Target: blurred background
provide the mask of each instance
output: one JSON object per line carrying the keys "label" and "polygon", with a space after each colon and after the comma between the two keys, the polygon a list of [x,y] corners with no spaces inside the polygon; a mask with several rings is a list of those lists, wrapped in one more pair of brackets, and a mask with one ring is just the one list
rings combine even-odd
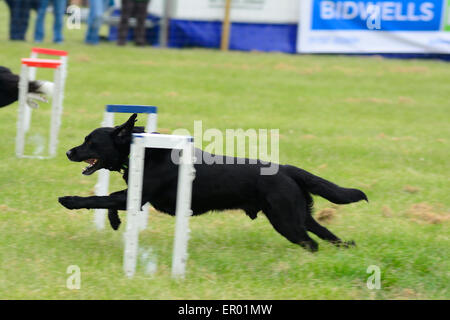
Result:
{"label": "blurred background", "polygon": [[[32,7],[41,13],[37,16],[45,16],[43,6],[52,12],[52,3],[57,9],[59,16],[62,12],[61,7],[67,7],[68,24],[78,22],[90,25],[103,24],[108,27],[108,32],[101,37],[110,41],[118,41],[122,15],[122,30],[126,24],[129,28],[126,39],[134,39],[138,25],[145,25],[144,37],[146,44],[157,46],[177,48],[194,47],[217,48],[234,50],[294,53],[328,53],[367,54],[379,53],[409,57],[420,55],[428,57],[438,57],[446,59],[450,53],[450,10],[448,1],[438,0],[405,0],[376,2],[364,0],[357,1],[297,0],[150,0],[68,0],[20,0],[14,1],[8,0],[13,11],[29,11]],[[24,12],[19,12],[12,25],[26,24]]]}

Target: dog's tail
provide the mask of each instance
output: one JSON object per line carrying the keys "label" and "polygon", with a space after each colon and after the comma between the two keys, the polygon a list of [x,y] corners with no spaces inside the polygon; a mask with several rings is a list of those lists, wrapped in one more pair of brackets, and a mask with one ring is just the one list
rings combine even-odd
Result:
{"label": "dog's tail", "polygon": [[341,187],[320,177],[314,175],[302,169],[292,166],[286,166],[288,174],[302,187],[311,193],[322,197],[336,204],[346,204],[362,200],[366,200],[368,203],[368,198],[361,190]]}

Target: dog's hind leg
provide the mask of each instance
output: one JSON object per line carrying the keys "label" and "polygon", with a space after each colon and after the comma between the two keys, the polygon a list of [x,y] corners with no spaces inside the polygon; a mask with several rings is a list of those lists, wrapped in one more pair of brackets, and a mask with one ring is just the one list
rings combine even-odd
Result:
{"label": "dog's hind leg", "polygon": [[303,224],[302,218],[298,213],[295,204],[289,199],[288,199],[281,194],[272,194],[267,199],[267,206],[263,210],[274,229],[294,244],[297,244],[310,251],[314,252],[318,250],[318,244],[314,240],[310,238]]}
{"label": "dog's hind leg", "polygon": [[118,210],[114,209],[108,209],[108,217],[110,224],[113,229],[114,230],[118,230],[119,226],[120,226],[121,222],[120,218],[118,214]]}
{"label": "dog's hind leg", "polygon": [[313,233],[322,239],[330,242],[335,245],[339,247],[344,247],[355,246],[355,242],[353,241],[348,241],[344,242],[325,227],[321,225],[309,214],[307,214],[306,220],[305,222],[307,230]]}
{"label": "dog's hind leg", "polygon": [[[120,226],[121,222],[120,218],[118,214],[118,210],[116,209],[108,209],[108,217],[110,224],[113,229],[114,230],[118,230],[119,226]],[[110,196],[115,195],[125,194],[126,197],[126,194],[127,190],[124,190],[116,192],[110,194]]]}

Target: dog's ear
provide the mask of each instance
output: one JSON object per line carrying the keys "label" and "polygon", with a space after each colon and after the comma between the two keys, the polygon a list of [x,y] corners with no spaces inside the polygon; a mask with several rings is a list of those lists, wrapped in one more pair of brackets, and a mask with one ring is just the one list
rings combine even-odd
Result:
{"label": "dog's ear", "polygon": [[134,125],[137,120],[137,115],[135,112],[126,122],[119,126],[115,127],[114,131],[112,133],[113,138],[115,138],[122,139],[126,137],[130,137],[132,132],[133,132]]}

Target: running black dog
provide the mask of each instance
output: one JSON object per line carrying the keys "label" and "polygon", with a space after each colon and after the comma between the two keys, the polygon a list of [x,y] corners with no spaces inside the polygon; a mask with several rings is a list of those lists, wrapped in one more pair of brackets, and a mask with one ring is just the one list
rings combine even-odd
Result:
{"label": "running black dog", "polygon": [[[254,164],[247,160],[245,164],[239,164],[238,159],[220,156],[223,164],[207,164],[197,161],[195,165],[196,177],[193,183],[192,198],[193,215],[197,215],[213,210],[242,209],[251,219],[255,219],[260,211],[264,212],[273,227],[288,240],[311,251],[317,251],[319,245],[306,233],[309,231],[338,246],[354,245],[353,241],[344,242],[314,220],[311,214],[313,203],[311,193],[321,196],[337,204],[345,204],[368,199],[361,190],[343,188],[299,168],[288,165],[279,165],[277,173],[272,175],[261,175],[261,169],[268,165],[259,161]],[[68,151],[67,156],[69,160],[77,162],[85,161],[90,165],[84,169],[83,174],[89,175],[103,167],[111,171],[123,171],[123,178],[128,181],[128,161],[132,133],[143,132],[143,128],[134,126],[137,115],[133,114],[127,122],[114,128],[98,128],[87,136],[83,144]],[[148,202],[158,210],[175,216],[178,165],[172,161],[171,150],[147,148],[146,152],[142,204]],[[59,202],[68,209],[86,209],[103,208],[108,209],[111,226],[115,229],[119,228],[120,221],[117,210],[126,210],[127,189],[113,193],[109,196],[92,196],[88,197],[70,196],[60,197]],[[196,148],[195,153],[197,160],[212,155]]]}
{"label": "running black dog", "polygon": [[[0,66],[0,108],[11,104],[18,100],[19,90],[19,76],[11,72],[8,68]],[[35,108],[37,107],[37,103],[32,100],[35,100],[43,102],[47,102],[47,99],[43,96],[41,94],[51,95],[51,91],[53,90],[53,86],[50,82],[42,81],[30,81],[29,86],[27,100],[28,105]]]}

